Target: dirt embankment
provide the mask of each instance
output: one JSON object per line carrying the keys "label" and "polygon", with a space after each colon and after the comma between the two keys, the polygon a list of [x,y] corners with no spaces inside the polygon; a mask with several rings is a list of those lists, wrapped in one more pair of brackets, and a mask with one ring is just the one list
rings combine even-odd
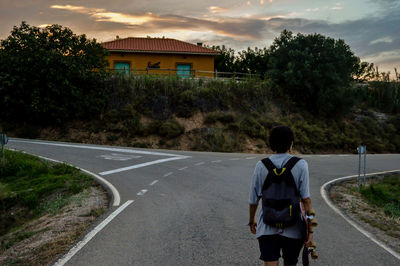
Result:
{"label": "dirt embankment", "polygon": [[73,243],[77,241],[96,219],[108,209],[108,197],[103,188],[99,186],[94,186],[72,197],[68,205],[64,206],[60,211],[53,215],[48,214],[26,224],[14,231],[0,237],[3,250],[0,250],[0,265],[49,265],[69,249]]}
{"label": "dirt embankment", "polygon": [[[383,210],[367,203],[361,196],[357,188],[357,181],[352,181],[341,183],[334,186],[330,189],[330,197],[337,206],[348,216],[359,224],[378,239],[394,250],[400,253],[400,219],[398,218],[390,217],[385,214]],[[376,178],[372,183],[378,180]]]}

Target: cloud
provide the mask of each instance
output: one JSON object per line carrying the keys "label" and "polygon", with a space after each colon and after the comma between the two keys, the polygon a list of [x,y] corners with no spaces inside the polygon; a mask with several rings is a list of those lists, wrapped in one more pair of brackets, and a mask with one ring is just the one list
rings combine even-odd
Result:
{"label": "cloud", "polygon": [[215,6],[211,6],[207,9],[212,13],[223,13],[228,11],[228,9],[223,7]]}
{"label": "cloud", "polygon": [[[254,39],[261,38],[265,23],[261,20],[248,18],[225,18],[221,17],[209,19],[202,19],[190,17],[174,15],[156,15],[152,13],[138,14],[129,14],[111,11],[104,9],[89,8],[82,6],[62,5],[52,5],[51,8],[87,15],[88,15],[97,22],[103,22],[118,23],[130,29],[135,29],[136,32],[151,33],[160,32],[160,28],[163,32],[170,30],[186,32],[189,31],[211,31],[217,34],[237,38],[241,38]],[[209,9],[216,12],[221,12],[226,9],[214,6]]]}

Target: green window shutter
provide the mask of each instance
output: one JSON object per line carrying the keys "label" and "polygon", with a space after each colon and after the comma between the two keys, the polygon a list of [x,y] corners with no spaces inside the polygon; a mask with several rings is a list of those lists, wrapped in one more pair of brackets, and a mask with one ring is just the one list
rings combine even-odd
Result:
{"label": "green window shutter", "polygon": [[115,62],[115,67],[116,73],[124,73],[129,74],[130,72],[130,64],[127,62]]}
{"label": "green window shutter", "polygon": [[177,75],[180,77],[186,77],[186,78],[191,76],[191,66],[187,64],[178,64],[177,67]]}

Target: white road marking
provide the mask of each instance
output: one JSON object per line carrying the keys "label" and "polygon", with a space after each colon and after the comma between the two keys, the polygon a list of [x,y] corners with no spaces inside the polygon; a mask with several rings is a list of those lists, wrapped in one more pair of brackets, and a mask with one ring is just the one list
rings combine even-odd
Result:
{"label": "white road marking", "polygon": [[108,160],[125,161],[133,159],[141,158],[143,156],[125,154],[113,153],[111,154],[107,154],[99,156],[102,157],[104,159]]}
{"label": "white road marking", "polygon": [[[68,163],[49,158],[42,156],[30,153],[29,154],[33,155],[46,160],[51,161],[58,163],[63,163],[69,165],[78,169],[90,175],[91,175],[101,183],[105,185],[105,186],[109,188],[113,196],[113,206],[119,206],[120,204],[120,195],[118,191],[110,182],[94,173],[91,172],[87,170]],[[27,153],[27,152],[24,151],[24,153]]]}
{"label": "white road marking", "polygon": [[169,173],[164,174],[164,178],[165,177],[169,176],[173,174],[173,172],[169,172]]}
{"label": "white road marking", "polygon": [[319,157],[330,157],[332,155],[319,155]]}
{"label": "white road marking", "polygon": [[109,223],[120,213],[127,207],[132,203],[134,202],[133,200],[129,200],[126,202],[111,214],[91,231],[80,241],[74,246],[70,249],[68,253],[66,254],[61,258],[53,265],[57,266],[61,266],[68,262],[77,252],[81,249],[99,232]]}
{"label": "white road marking", "polygon": [[142,196],[149,190],[143,189],[137,193],[138,196]]}
{"label": "white road marking", "polygon": [[178,160],[189,158],[190,157],[185,156],[182,156],[178,157],[174,157],[170,158],[162,159],[157,160],[139,164],[121,168],[116,169],[107,171],[105,171],[98,174],[102,175],[107,175],[130,170],[139,168],[151,165],[162,163],[169,161]]}
{"label": "white road marking", "polygon": [[[359,175],[351,175],[353,176],[348,176],[335,179],[328,182],[323,185],[320,189],[320,193],[322,197],[330,208],[331,208],[351,225],[363,234],[368,238],[374,242],[379,246],[384,249],[395,257],[400,260],[400,254],[395,251],[379,240],[377,239],[371,234],[362,228],[357,224],[345,215],[338,209],[330,199],[328,195],[328,188],[332,185],[338,181],[349,180],[358,176]],[[376,175],[395,172],[399,172],[400,170],[393,170],[389,171],[386,171],[367,174],[367,176]]]}
{"label": "white road marking", "polygon": [[211,163],[220,163],[222,161],[220,160],[214,160],[216,161],[211,161]]}
{"label": "white road marking", "polygon": [[181,171],[187,169],[189,167],[186,166],[184,167],[177,169]]}
{"label": "white road marking", "polygon": [[240,160],[240,158],[232,158],[228,160],[234,161],[239,160]]}
{"label": "white road marking", "polygon": [[337,156],[344,157],[350,156],[351,155],[341,154]]}
{"label": "white road marking", "polygon": [[246,159],[255,159],[257,157],[246,157]]}
{"label": "white road marking", "polygon": [[152,186],[158,182],[158,180],[155,180],[148,185]]}
{"label": "white road marking", "polygon": [[206,162],[201,162],[194,164],[197,166],[202,165]]}
{"label": "white road marking", "polygon": [[54,146],[67,147],[85,149],[100,150],[116,152],[129,153],[137,154],[150,155],[163,156],[178,157],[182,157],[181,155],[165,153],[157,152],[144,151],[140,150],[128,149],[115,148],[103,147],[92,146],[86,145],[81,145],[62,143],[53,143],[49,142],[35,141],[22,140],[11,138],[13,139],[9,139],[10,142],[14,142],[27,143],[34,144],[47,145]]}

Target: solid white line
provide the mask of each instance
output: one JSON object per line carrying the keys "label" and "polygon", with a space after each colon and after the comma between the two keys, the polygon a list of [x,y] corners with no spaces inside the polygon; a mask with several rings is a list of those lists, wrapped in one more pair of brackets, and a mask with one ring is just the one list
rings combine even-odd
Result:
{"label": "solid white line", "polygon": [[148,185],[152,186],[158,182],[158,180],[155,180]]}
{"label": "solid white line", "polygon": [[255,159],[257,157],[246,157],[246,159]]}
{"label": "solid white line", "polygon": [[164,178],[165,177],[169,176],[173,174],[173,172],[169,172],[169,173],[164,174]]}
{"label": "solid white line", "polygon": [[[110,189],[113,195],[113,198],[114,200],[112,205],[115,206],[119,206],[120,204],[120,195],[118,191],[110,182],[94,173],[87,170],[68,163],[60,161],[42,156],[34,154],[31,155],[33,155],[46,160],[51,161],[58,163],[61,163],[69,165],[78,169],[90,175],[91,175],[100,182],[102,183]],[[26,152],[24,151],[24,153],[28,153]]]}
{"label": "solid white line", "polygon": [[118,152],[129,153],[140,154],[149,155],[166,156],[177,157],[181,157],[181,155],[165,153],[155,152],[137,150],[129,149],[113,148],[105,147],[101,147],[85,145],[68,144],[60,143],[55,143],[36,141],[32,141],[13,139],[9,139],[10,142],[14,142],[27,143],[34,144],[47,145],[54,146],[67,147],[85,149],[101,150],[108,151]]}
{"label": "solid white line", "polygon": [[129,200],[126,202],[116,210],[103,221],[98,225],[90,232],[80,241],[74,246],[70,249],[68,253],[58,260],[54,265],[59,266],[61,266],[68,262],[77,252],[81,249],[99,232],[109,223],[120,213],[133,202],[135,202],[133,200]]}
{"label": "solid white line", "polygon": [[220,160],[216,160],[214,161],[210,162],[212,163],[220,163],[222,161]]}
{"label": "solid white line", "polygon": [[234,161],[239,160],[240,160],[240,158],[232,158],[228,160]]}
{"label": "solid white line", "polygon": [[121,168],[116,169],[107,171],[105,171],[98,174],[102,175],[107,175],[116,173],[124,171],[126,171],[143,167],[156,164],[163,163],[168,161],[179,160],[189,158],[186,156],[181,156],[179,157],[174,157],[170,158],[162,159],[157,160],[139,164]]}
{"label": "solid white line", "polygon": [[181,170],[184,170],[188,168],[186,165],[185,167],[183,167],[177,170],[183,171]]}
{"label": "solid white line", "polygon": [[[330,208],[331,208],[344,219],[355,228],[363,234],[368,238],[374,242],[379,246],[384,249],[395,257],[400,260],[400,254],[395,251],[379,240],[377,239],[371,234],[362,228],[352,220],[344,215],[334,204],[330,199],[328,195],[327,187],[337,182],[338,181],[349,180],[358,176],[359,175],[351,175],[353,176],[348,176],[335,179],[330,181],[326,183],[320,188],[320,192],[322,197]],[[383,174],[388,173],[396,172],[400,171],[400,170],[392,170],[390,171],[386,171],[367,174],[367,176]]]}
{"label": "solid white line", "polygon": [[349,155],[345,154],[341,154],[337,156],[342,157],[346,157],[351,155]]}
{"label": "solid white line", "polygon": [[202,165],[206,162],[201,162],[194,164],[197,166]]}
{"label": "solid white line", "polygon": [[143,189],[141,191],[137,193],[138,196],[142,196],[149,190]]}
{"label": "solid white line", "polygon": [[330,157],[332,155],[319,155],[319,157]]}

